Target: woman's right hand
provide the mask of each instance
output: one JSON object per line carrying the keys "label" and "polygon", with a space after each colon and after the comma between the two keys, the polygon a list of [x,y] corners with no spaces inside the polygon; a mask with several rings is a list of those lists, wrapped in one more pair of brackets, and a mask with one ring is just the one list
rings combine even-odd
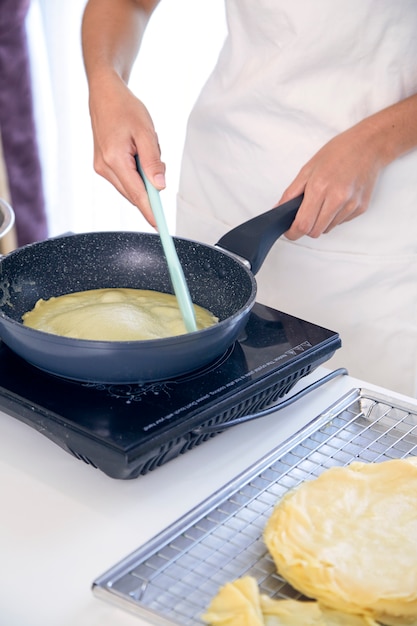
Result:
{"label": "woman's right hand", "polygon": [[155,227],[155,221],[144,185],[136,167],[135,155],[138,154],[144,173],[156,188],[160,190],[165,187],[165,164],[161,161],[159,143],[151,117],[145,106],[130,90],[116,72],[110,71],[107,75],[94,78],[101,83],[95,97],[94,84],[90,84],[90,97],[89,101],[94,143],[94,170],[105,178],[124,196],[134,205],[138,207],[149,223]]}

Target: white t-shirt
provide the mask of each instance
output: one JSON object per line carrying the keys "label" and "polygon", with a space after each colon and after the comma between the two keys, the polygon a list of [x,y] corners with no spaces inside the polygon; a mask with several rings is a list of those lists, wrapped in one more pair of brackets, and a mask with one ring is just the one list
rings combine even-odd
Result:
{"label": "white t-shirt", "polygon": [[[226,0],[228,34],[217,64],[191,114],[186,139],[179,192],[177,234],[212,244],[236,225],[275,206],[284,189],[290,184],[302,166],[330,139],[372,113],[417,92],[417,2],[407,0]],[[272,249],[257,276],[258,301],[341,333],[343,345],[328,366],[347,366],[351,375],[412,395],[417,395],[417,149],[389,165],[380,175],[367,213],[316,239],[305,237],[293,243],[282,237]]]}

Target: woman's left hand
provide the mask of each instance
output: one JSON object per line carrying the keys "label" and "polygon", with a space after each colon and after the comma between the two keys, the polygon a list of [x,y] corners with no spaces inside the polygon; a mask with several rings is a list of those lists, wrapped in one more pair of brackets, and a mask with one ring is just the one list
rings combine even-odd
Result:
{"label": "woman's left hand", "polygon": [[359,216],[366,211],[379,173],[384,164],[379,153],[377,140],[373,142],[368,133],[358,125],[335,137],[321,148],[303,167],[281,197],[280,204],[304,193],[304,198],[293,224],[286,234],[287,239],[295,240],[305,235],[315,238],[331,231],[334,227]]}
{"label": "woman's left hand", "polygon": [[303,167],[281,197],[280,204],[304,193],[304,198],[293,224],[286,234],[288,239],[295,240],[305,235],[316,238],[322,234],[330,232],[334,227],[359,216],[366,211],[380,171],[387,165],[402,155],[417,147],[417,93],[374,114],[333,138],[318,151]]}

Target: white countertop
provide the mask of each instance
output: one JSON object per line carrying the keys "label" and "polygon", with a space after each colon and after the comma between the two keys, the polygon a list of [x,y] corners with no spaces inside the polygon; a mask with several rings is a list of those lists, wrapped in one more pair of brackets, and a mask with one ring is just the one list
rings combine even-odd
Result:
{"label": "white countertop", "polygon": [[[144,476],[128,481],[111,479],[100,471],[79,461],[37,432],[9,415],[0,412],[0,623],[9,626],[142,626],[147,622],[92,595],[91,588],[93,580],[282,442],[318,415],[346,392],[357,387],[378,388],[344,375],[298,400],[295,404],[269,416],[231,429]],[[292,393],[327,373],[326,369],[320,368],[297,384]],[[405,397],[389,392],[390,396],[401,399]]]}

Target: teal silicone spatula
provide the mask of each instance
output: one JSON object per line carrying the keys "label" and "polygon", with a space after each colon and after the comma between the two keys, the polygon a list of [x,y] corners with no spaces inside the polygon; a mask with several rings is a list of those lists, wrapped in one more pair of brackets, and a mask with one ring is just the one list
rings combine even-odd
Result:
{"label": "teal silicone spatula", "polygon": [[159,192],[149,181],[142,170],[138,156],[135,156],[137,169],[145,185],[149,200],[156,222],[162,245],[167,262],[172,283],[182,317],[187,331],[192,332],[198,330],[196,323],[195,312],[186,280],[171,236],[168,229],[160,197]]}

